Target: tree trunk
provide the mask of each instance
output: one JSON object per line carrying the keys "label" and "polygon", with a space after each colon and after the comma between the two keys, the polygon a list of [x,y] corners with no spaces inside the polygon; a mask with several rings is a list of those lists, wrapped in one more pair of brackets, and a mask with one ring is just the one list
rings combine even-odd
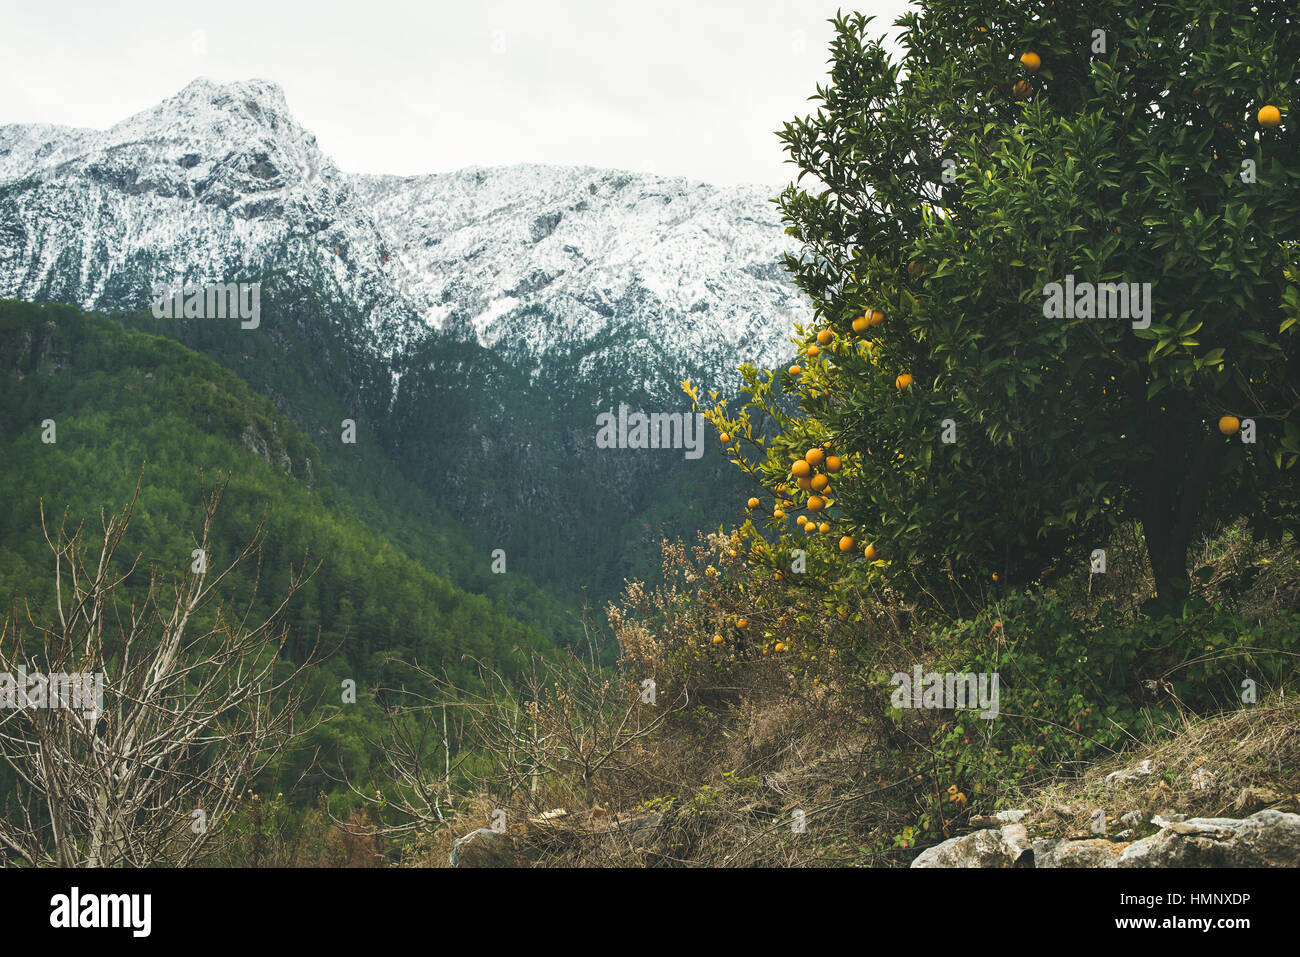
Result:
{"label": "tree trunk", "polygon": [[1156,536],[1147,533],[1147,549],[1155,583],[1157,601],[1162,607],[1171,611],[1179,609],[1189,593],[1190,581],[1186,566],[1187,546],[1185,542],[1161,540]]}
{"label": "tree trunk", "polygon": [[1177,613],[1190,592],[1190,579],[1187,568],[1187,554],[1204,504],[1208,497],[1210,481],[1222,441],[1212,433],[1205,436],[1188,461],[1177,446],[1183,431],[1167,426],[1153,444],[1157,450],[1156,458],[1150,463],[1143,491],[1142,523],[1158,601],[1163,613]]}

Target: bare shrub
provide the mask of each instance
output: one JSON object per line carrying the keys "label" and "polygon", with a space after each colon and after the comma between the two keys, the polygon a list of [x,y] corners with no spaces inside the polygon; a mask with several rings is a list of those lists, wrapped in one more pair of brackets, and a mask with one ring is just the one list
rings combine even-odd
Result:
{"label": "bare shrub", "polygon": [[183,866],[199,862],[218,845],[223,826],[252,779],[311,728],[300,725],[302,675],[315,656],[295,666],[279,658],[286,634],[281,615],[306,576],[301,570],[291,574],[286,594],[265,619],[251,621],[256,588],[242,609],[221,594],[234,569],[258,558],[263,525],[224,570],[207,570],[212,525],[226,487],[204,494],[203,525],[197,544],[205,561],[177,577],[151,571],[145,595],[129,603],[120,589],[140,561],[122,571],[115,559],[139,494],[140,486],[121,514],[101,518],[102,534],[87,544],[81,525],[69,532],[65,520],[52,535],[42,510],[42,523],[54,560],[54,609],[43,615],[28,606],[24,620],[6,620],[0,634],[0,673],[86,673],[103,675],[103,706],[15,709],[0,713],[0,756],[17,778],[16,797],[0,821],[0,845],[29,865],[84,866]]}

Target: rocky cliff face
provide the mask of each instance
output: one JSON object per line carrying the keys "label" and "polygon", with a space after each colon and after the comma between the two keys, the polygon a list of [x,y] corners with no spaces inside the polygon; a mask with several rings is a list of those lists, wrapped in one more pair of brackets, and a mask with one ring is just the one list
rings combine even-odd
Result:
{"label": "rocky cliff face", "polygon": [[776,188],[719,188],[685,180],[592,169],[521,166],[406,178],[343,174],[292,116],[279,87],[261,80],[221,85],[200,79],[157,106],[101,131],[38,125],[0,126],[0,296],[66,301],[90,308],[143,308],[153,282],[228,280],[280,270],[338,305],[338,317],[354,316],[348,337],[373,354],[397,362],[413,346],[443,337],[476,342],[535,378],[557,361],[569,376],[614,369],[660,391],[673,390],[685,369],[725,385],[739,360],[776,364],[787,351],[790,324],[810,311],[779,265],[783,254],[794,251],[769,200]]}

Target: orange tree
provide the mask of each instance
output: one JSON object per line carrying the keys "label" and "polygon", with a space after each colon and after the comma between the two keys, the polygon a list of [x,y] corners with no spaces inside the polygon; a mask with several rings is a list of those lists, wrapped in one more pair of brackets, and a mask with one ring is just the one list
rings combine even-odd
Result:
{"label": "orange tree", "polygon": [[[817,542],[821,561],[837,560],[841,536],[853,535],[853,557],[893,581],[918,584],[946,603],[963,581],[1029,583],[1057,562],[1087,564],[1116,524],[1140,521],[1161,604],[1179,604],[1188,591],[1187,550],[1205,520],[1246,516],[1265,535],[1295,523],[1300,388],[1300,163],[1291,112],[1300,58],[1300,22],[1289,2],[1204,0],[1156,4],[1139,14],[1127,0],[1010,3],[928,0],[900,19],[902,60],[893,59],[861,15],[836,17],[830,82],[817,89],[815,114],[787,124],[780,136],[800,176],[778,199],[790,232],[804,248],[786,264],[815,307],[812,327],[798,329],[796,366],[772,373],[748,368],[739,409],[715,402],[709,416],[733,444],[734,459],[773,494],[759,507],[789,543],[796,535]],[[821,492],[791,468],[814,445],[842,462]],[[816,494],[814,532],[793,531]]]}

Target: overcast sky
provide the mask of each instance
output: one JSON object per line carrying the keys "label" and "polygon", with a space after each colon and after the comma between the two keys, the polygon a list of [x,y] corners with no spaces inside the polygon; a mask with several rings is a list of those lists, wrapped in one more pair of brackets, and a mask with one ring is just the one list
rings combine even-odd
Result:
{"label": "overcast sky", "polygon": [[[0,123],[38,121],[102,129],[175,93],[199,75],[223,82],[257,77],[281,85],[292,111],[342,169],[357,172],[412,174],[523,162],[622,168],[724,183],[782,184],[792,177],[773,132],[785,121],[808,112],[807,98],[827,72],[829,19],[845,0],[649,0],[458,0],[331,2],[145,0],[134,2],[0,0]],[[865,0],[849,8],[876,14],[875,31],[891,33],[904,0]]]}

